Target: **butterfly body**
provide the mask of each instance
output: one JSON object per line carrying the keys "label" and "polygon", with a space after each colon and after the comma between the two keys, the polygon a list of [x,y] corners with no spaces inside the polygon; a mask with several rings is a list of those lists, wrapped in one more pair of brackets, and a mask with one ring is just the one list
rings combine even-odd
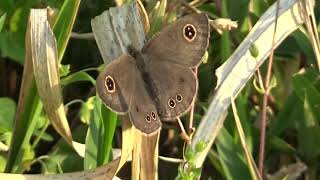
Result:
{"label": "butterfly body", "polygon": [[148,134],[161,127],[161,120],[166,121],[173,121],[176,117],[180,116],[189,110],[197,92],[198,82],[195,73],[191,70],[199,65],[208,45],[209,32],[208,17],[204,14],[194,14],[183,17],[174,23],[166,27],[149,41],[142,50],[135,50],[129,47],[129,54],[124,54],[110,63],[98,77],[97,82],[97,90],[99,95],[107,106],[114,111],[120,114],[124,114],[128,113],[135,127]]}

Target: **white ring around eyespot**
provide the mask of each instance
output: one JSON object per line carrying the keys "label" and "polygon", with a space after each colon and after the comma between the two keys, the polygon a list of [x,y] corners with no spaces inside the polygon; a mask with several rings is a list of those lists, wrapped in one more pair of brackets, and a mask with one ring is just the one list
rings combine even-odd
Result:
{"label": "white ring around eyespot", "polygon": [[[151,115],[147,114],[146,113],[145,118],[146,122],[150,123],[152,118],[152,117],[149,116]],[[150,119],[151,120],[147,120],[147,117],[151,118]]]}
{"label": "white ring around eyespot", "polygon": [[[156,120],[156,115],[154,111],[152,111],[151,114],[151,118],[154,120]],[[152,112],[155,116],[155,117],[152,116]]]}
{"label": "white ring around eyespot", "polygon": [[[177,94],[176,97],[177,103],[178,102],[182,102],[183,98],[181,94]],[[177,97],[180,96],[181,97],[181,101],[180,99],[179,101]]]}
{"label": "white ring around eyespot", "polygon": [[[174,99],[173,98],[169,98],[168,103],[168,105],[170,108],[174,108],[176,105],[176,103]],[[171,100],[174,102],[174,106],[173,107],[170,105],[170,101]]]}
{"label": "white ring around eyespot", "polygon": [[[195,38],[197,35],[197,31],[194,25],[190,24],[186,24],[183,28],[183,36],[188,42],[192,42]],[[190,26],[194,29],[195,33],[193,37],[191,38],[193,39],[189,39],[189,38],[185,36],[185,28],[188,26]]]}
{"label": "white ring around eyespot", "polygon": [[[115,90],[116,88],[114,79],[109,75],[105,78],[105,80],[104,84],[108,92],[111,93],[115,92]],[[113,90],[109,90],[107,83],[107,79],[110,78],[113,83],[113,87],[114,85]]]}

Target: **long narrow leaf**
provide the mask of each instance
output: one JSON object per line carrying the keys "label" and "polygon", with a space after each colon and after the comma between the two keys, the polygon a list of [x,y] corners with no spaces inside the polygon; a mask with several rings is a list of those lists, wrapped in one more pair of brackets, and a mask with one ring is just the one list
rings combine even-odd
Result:
{"label": "long narrow leaf", "polygon": [[[256,24],[252,30],[245,39],[231,56],[217,71],[218,82],[217,83],[217,89],[206,114],[203,118],[195,134],[191,145],[194,146],[201,140],[208,142],[208,147],[201,155],[197,156],[197,166],[200,167],[204,161],[204,160],[224,121],[223,115],[224,115],[230,104],[230,96],[236,96],[245,85],[253,74],[255,73],[256,68],[260,66],[269,55],[272,45],[270,38],[273,34],[275,18],[276,6],[275,4],[268,9]],[[301,17],[297,0],[289,0],[287,1],[280,1],[280,4],[277,30],[275,38],[275,46],[277,47],[281,42],[304,22]],[[250,48],[253,43],[258,49],[260,54],[256,57],[253,57],[250,52]]]}

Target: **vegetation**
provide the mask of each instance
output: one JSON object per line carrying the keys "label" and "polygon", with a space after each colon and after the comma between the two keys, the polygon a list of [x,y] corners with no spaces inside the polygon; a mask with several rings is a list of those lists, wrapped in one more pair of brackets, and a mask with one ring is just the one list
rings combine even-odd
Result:
{"label": "vegetation", "polygon": [[[96,95],[95,81],[103,62],[92,33],[90,20],[109,8],[130,1],[74,0],[64,1],[40,0],[0,0],[0,7],[0,172],[15,173],[63,173],[87,170],[107,163],[112,160],[112,150],[121,148],[121,124],[116,115],[106,108]],[[256,166],[248,160],[247,149],[257,165],[262,161],[263,179],[274,179],[296,178],[316,180],[320,178],[320,147],[320,80],[318,62],[306,29],[302,27],[292,33],[275,49],[271,66],[266,63],[262,64],[235,99],[235,109],[230,107],[222,128],[209,151],[202,167],[196,167],[196,157],[207,148],[207,142],[198,142],[195,148],[185,147],[178,124],[163,123],[159,143],[159,156],[184,159],[183,163],[175,163],[164,158],[159,160],[158,174],[160,179],[195,179],[201,176],[201,179],[259,179],[258,175],[251,172]],[[216,78],[214,70],[224,63],[241,43],[257,21],[275,1],[269,0],[221,0],[214,1],[198,0],[188,1],[184,0],[166,1],[149,0],[142,2],[150,19],[150,26],[149,38],[166,24],[185,14],[197,11],[206,12],[211,19],[228,18],[238,22],[238,28],[230,31],[225,30],[220,34],[212,28],[207,60],[198,69],[199,90],[194,112],[194,126],[196,130],[207,111],[215,91]],[[26,62],[28,55],[27,29],[30,8],[45,8],[51,6],[49,11],[51,27],[56,39],[58,58],[59,81],[62,88],[62,98],[56,93],[57,101],[61,98],[66,116],[73,136],[63,137],[56,130],[59,123],[55,124],[55,130],[50,114],[44,108],[49,102],[43,102],[41,94],[43,91],[36,85],[41,74],[35,75],[30,67],[32,62]],[[72,140],[85,144],[86,151],[85,158],[80,157],[71,145]],[[126,178],[130,177],[130,167],[125,166],[118,176]],[[253,57],[259,56],[259,50],[253,44],[250,50]],[[266,127],[266,141],[260,140],[260,131]],[[265,145],[264,162],[259,157],[262,153],[260,149],[261,144]],[[188,115],[181,119],[188,127]],[[318,9],[315,8],[315,17],[319,20]],[[270,74],[270,79],[266,88],[266,78]],[[239,116],[240,126],[234,119]],[[267,124],[262,123],[265,117]],[[268,104],[263,103],[267,98]],[[315,7],[320,6],[317,1]],[[244,136],[240,136],[243,129]],[[237,113],[233,113],[236,108]]]}

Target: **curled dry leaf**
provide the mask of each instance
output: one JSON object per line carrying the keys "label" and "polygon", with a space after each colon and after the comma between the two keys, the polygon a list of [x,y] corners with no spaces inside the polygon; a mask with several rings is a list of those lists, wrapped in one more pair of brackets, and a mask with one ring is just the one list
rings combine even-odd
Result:
{"label": "curled dry leaf", "polygon": [[[256,70],[266,59],[269,55],[271,50],[272,44],[270,40],[273,35],[274,25],[275,24],[276,4],[273,4],[264,14],[256,24],[248,35],[230,57],[223,65],[216,70],[216,74],[218,79],[215,94],[210,104],[207,112],[204,116],[195,134],[191,144],[193,147],[201,140],[209,143],[208,144],[207,148],[196,157],[197,167],[201,167],[209,151],[211,146],[223,124],[225,115],[227,110],[230,105],[230,96],[235,97],[241,90],[249,80]],[[275,47],[277,47],[282,41],[302,24],[304,23],[299,9],[298,0],[288,0],[286,1],[280,1],[280,6],[279,11],[277,31],[275,37]],[[251,55],[250,48],[253,42],[258,49],[259,53],[256,58]]]}
{"label": "curled dry leaf", "polygon": [[134,161],[132,162],[134,167],[135,171],[132,172],[132,176],[137,178],[135,179],[145,180],[154,179],[154,180],[158,178],[157,171],[158,173],[158,143],[160,135],[160,129],[148,135],[136,129],[137,137],[138,137],[133,152],[133,157],[136,157],[138,164]]}
{"label": "curled dry leaf", "polygon": [[36,83],[39,95],[43,104],[43,106],[48,116],[50,121],[61,136],[71,145],[72,145],[79,155],[84,156],[84,146],[80,144],[73,141],[71,132],[68,123],[64,109],[61,90],[60,81],[58,71],[58,57],[56,41],[53,33],[48,22],[47,9],[32,9],[30,15],[30,39],[31,53],[33,65],[33,70]]}

